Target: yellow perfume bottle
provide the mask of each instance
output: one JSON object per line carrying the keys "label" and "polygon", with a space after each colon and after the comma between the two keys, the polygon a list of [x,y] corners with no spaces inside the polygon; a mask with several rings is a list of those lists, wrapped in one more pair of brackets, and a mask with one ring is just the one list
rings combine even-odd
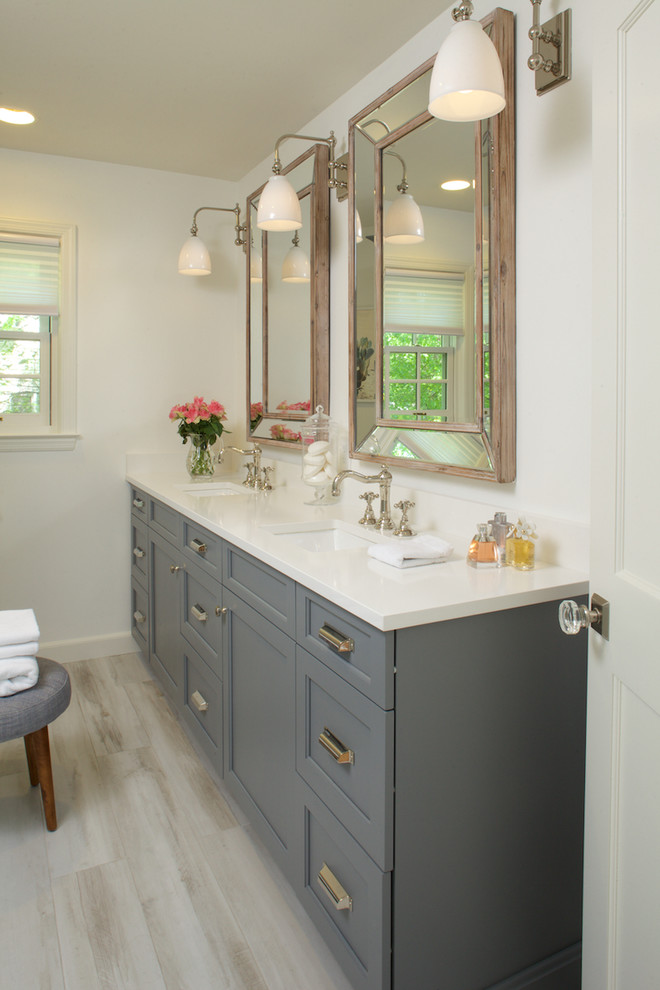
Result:
{"label": "yellow perfume bottle", "polygon": [[507,537],[505,559],[506,565],[523,570],[532,570],[535,565],[535,546],[534,541],[537,535],[533,524],[521,516],[515,526],[512,526]]}

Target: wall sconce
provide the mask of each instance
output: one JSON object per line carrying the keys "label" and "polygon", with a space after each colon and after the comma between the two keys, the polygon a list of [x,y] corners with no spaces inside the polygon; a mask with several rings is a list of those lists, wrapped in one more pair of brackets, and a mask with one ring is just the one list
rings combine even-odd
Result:
{"label": "wall sconce", "polygon": [[541,0],[531,0],[533,9],[533,24],[528,33],[529,37],[532,41],[532,54],[528,60],[528,67],[535,72],[535,84],[538,96],[569,80],[571,76],[571,9],[564,11],[540,25],[540,10]]}
{"label": "wall sconce", "polygon": [[347,182],[338,179],[337,174],[338,170],[347,168],[346,163],[335,161],[336,138],[332,130],[328,138],[315,137],[295,134],[284,134],[276,141],[274,153],[273,175],[266,184],[260,196],[257,214],[257,226],[261,229],[269,231],[288,231],[302,228],[302,215],[297,194],[287,179],[281,174],[281,162],[279,156],[279,146],[285,139],[298,139],[310,142],[328,144],[330,151],[328,186],[337,190],[347,188]]}
{"label": "wall sconce", "polygon": [[293,246],[288,252],[283,261],[281,273],[281,281],[288,283],[305,283],[310,281],[310,262],[308,256],[299,245],[299,237],[298,232],[296,229],[292,242]]}
{"label": "wall sconce", "polygon": [[469,20],[474,8],[471,0],[462,0],[452,13],[455,24],[437,54],[430,82],[428,111],[434,116],[448,121],[475,121],[493,116],[505,108],[504,83],[501,64],[495,46],[478,21]]}
{"label": "wall sconce", "polygon": [[197,218],[198,214],[204,210],[231,212],[236,216],[236,223],[234,228],[236,233],[234,244],[241,247],[246,243],[241,235],[246,230],[246,226],[240,224],[240,210],[238,202],[234,208],[202,207],[195,211],[189,237],[184,243],[179,254],[178,270],[179,274],[200,276],[211,274],[211,262],[209,253],[205,245],[197,235],[198,231]]}
{"label": "wall sconce", "polygon": [[420,208],[412,196],[407,192],[408,186],[405,162],[398,153],[387,150],[383,154],[397,158],[401,163],[403,170],[402,180],[396,187],[401,195],[393,201],[385,216],[383,224],[383,240],[388,243],[409,244],[418,243],[424,240],[424,225]]}

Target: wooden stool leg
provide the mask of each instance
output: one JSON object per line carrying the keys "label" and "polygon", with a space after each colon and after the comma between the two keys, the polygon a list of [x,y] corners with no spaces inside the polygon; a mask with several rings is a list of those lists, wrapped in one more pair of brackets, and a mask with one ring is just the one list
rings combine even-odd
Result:
{"label": "wooden stool leg", "polygon": [[34,750],[34,742],[30,735],[24,736],[24,740],[29,772],[30,782],[33,787],[39,783],[38,770],[36,764],[36,760]]}
{"label": "wooden stool leg", "polygon": [[31,741],[26,745],[31,747],[41,789],[42,799],[47,828],[50,831],[54,831],[57,827],[56,811],[52,773],[48,729],[47,725],[24,738]]}

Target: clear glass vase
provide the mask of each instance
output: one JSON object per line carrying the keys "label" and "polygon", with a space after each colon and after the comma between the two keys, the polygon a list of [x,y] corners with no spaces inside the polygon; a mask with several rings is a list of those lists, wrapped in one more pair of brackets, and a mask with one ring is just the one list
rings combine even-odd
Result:
{"label": "clear glass vase", "polygon": [[186,464],[187,470],[191,479],[203,481],[213,478],[216,466],[221,458],[222,448],[221,438],[216,438],[211,445],[206,438],[190,435]]}

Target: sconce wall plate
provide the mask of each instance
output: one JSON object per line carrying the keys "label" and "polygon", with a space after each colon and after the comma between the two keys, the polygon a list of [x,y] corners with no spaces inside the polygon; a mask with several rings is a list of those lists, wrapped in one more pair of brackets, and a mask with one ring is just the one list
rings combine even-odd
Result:
{"label": "sconce wall plate", "polygon": [[558,14],[542,24],[538,44],[538,52],[544,63],[538,68],[530,65],[534,70],[536,91],[539,96],[557,87],[571,78],[571,10],[569,9]]}

